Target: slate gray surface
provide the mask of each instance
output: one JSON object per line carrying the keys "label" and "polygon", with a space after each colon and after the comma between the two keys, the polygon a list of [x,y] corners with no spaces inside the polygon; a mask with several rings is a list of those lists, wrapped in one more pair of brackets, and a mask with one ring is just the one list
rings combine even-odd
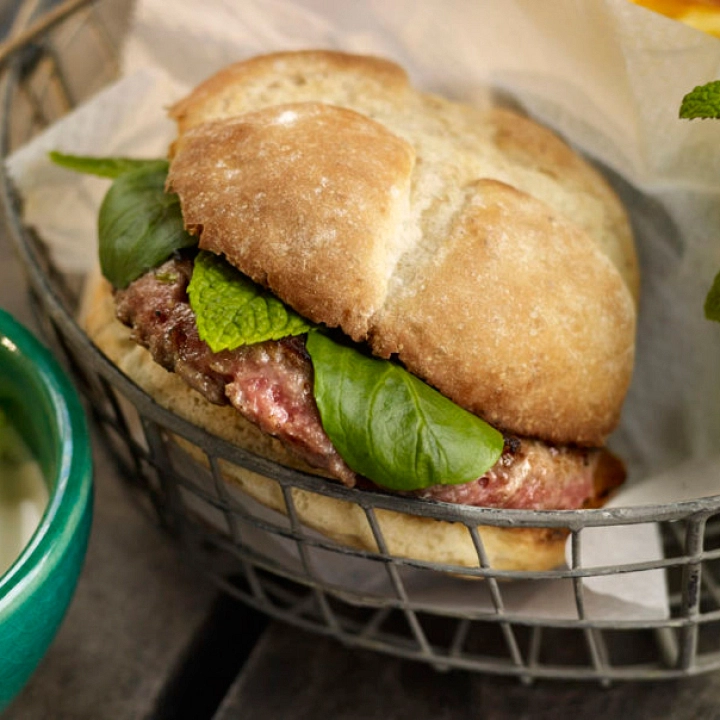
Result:
{"label": "slate gray surface", "polygon": [[318,719],[369,720],[716,720],[720,717],[720,674],[669,682],[617,684],[607,689],[593,683],[542,681],[528,688],[515,679],[455,672],[439,673],[425,665],[376,654],[368,651],[350,650],[329,639],[314,637],[298,629],[272,625],[264,635],[219,709],[215,720],[314,720]]}

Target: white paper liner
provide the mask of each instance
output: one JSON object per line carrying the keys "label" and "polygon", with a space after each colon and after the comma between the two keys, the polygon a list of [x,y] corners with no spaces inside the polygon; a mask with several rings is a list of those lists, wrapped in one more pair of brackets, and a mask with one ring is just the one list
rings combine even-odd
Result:
{"label": "white paper liner", "polygon": [[[636,372],[620,425],[610,444],[627,461],[631,479],[612,503],[619,506],[675,502],[679,498],[697,498],[720,493],[718,441],[720,434],[720,329],[703,318],[703,299],[720,264],[720,122],[687,122],[676,119],[681,98],[692,87],[720,76],[720,41],[623,0],[537,2],[532,0],[424,0],[423,4],[407,0],[354,2],[350,0],[206,0],[176,0],[171,8],[160,0],[139,1],[123,59],[126,77],[11,157],[10,168],[26,202],[26,218],[51,245],[60,268],[83,272],[94,262],[96,210],[107,183],[54,168],[45,159],[48,149],[85,154],[163,156],[173,131],[162,110],[200,80],[229,62],[261,52],[317,46],[380,54],[401,62],[419,87],[471,102],[485,102],[488,86],[502,91],[604,166],[631,212],[641,261],[643,278]],[[662,571],[595,578],[586,582],[596,617],[665,617],[669,611]],[[660,558],[662,553],[656,527],[645,525],[584,530],[583,564],[607,564]],[[518,607],[564,616],[574,601],[553,595],[542,602],[543,584],[520,584],[506,590]],[[422,578],[423,591],[446,602],[476,604],[480,590],[464,588],[447,595],[446,578],[426,587]]]}
{"label": "white paper liner", "polygon": [[[248,521],[239,526],[242,544],[264,559],[300,577],[310,575],[316,581],[362,598],[361,602],[380,604],[386,599],[400,600],[385,562],[341,553],[306,543],[303,558],[295,541],[278,535],[271,535]],[[583,607],[584,619],[607,621],[664,619],[668,613],[664,573],[660,570],[646,570],[584,579]],[[400,564],[397,568],[407,599],[413,606],[441,614],[467,613],[474,617],[496,614],[497,610],[488,582],[464,579],[432,570],[420,569]],[[530,617],[541,620],[579,620],[579,614],[573,581],[569,579],[501,581],[502,611],[509,616]],[[639,562],[661,558],[662,551],[654,525],[609,528],[589,528],[584,530],[583,564],[588,567]],[[256,522],[291,530],[290,520],[253,500],[230,484],[226,487],[232,502],[237,504]],[[221,511],[197,500],[197,495],[182,493],[187,510],[215,528],[227,532],[227,523]],[[210,494],[214,494],[212,478],[193,471],[192,480]],[[304,527],[303,534],[327,545],[327,539]],[[187,462],[187,458],[179,455],[179,463]],[[623,543],[618,543],[614,537],[619,533]]]}

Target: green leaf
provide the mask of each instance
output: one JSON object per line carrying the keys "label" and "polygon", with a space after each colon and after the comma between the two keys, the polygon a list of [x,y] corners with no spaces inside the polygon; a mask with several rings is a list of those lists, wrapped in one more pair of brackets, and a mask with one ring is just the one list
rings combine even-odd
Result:
{"label": "green leaf", "polygon": [[715,278],[712,286],[707,295],[704,306],[705,317],[709,320],[720,322],[720,271]]}
{"label": "green leaf", "polygon": [[175,251],[197,245],[198,239],[185,231],[178,196],[164,191],[168,163],[157,160],[123,172],[114,180],[101,205],[98,224],[100,266],[105,277],[117,288],[123,288],[143,274],[168,259]]}
{"label": "green leaf", "polygon": [[98,224],[100,266],[105,277],[117,288],[123,288],[149,270],[161,264],[177,250],[197,245],[197,239],[185,231],[178,196],[164,191],[169,162],[162,159],[138,159],[118,157],[98,157],[74,155],[53,151],[49,155],[52,161],[60,166],[77,172],[96,175],[114,180],[101,205]]}
{"label": "green leaf", "polygon": [[679,113],[679,117],[683,119],[708,118],[720,118],[720,80],[715,80],[704,85],[698,86],[685,96],[682,101]]}
{"label": "green leaf", "polygon": [[156,159],[149,160],[118,157],[104,157],[82,156],[62,153],[57,151],[51,151],[48,156],[57,165],[76,172],[114,179],[127,172],[146,168],[159,169],[163,168],[167,171],[168,164],[166,160]]}
{"label": "green leaf", "polygon": [[214,352],[305,333],[310,327],[309,323],[268,291],[254,283],[222,258],[212,253],[201,251],[196,257],[191,281],[188,287],[190,304],[196,316],[199,337],[207,343]]}
{"label": "green leaf", "polygon": [[401,367],[389,361],[368,357],[357,350],[337,343],[317,330],[308,335],[307,348],[313,362],[315,377],[315,394],[323,426],[339,453],[352,469],[385,488],[402,491],[416,490],[434,485],[464,483],[481,477],[500,458],[504,442],[501,434],[479,418],[463,409]]}
{"label": "green leaf", "polygon": [[[695,88],[683,98],[679,114],[681,119],[708,118],[720,119],[720,80],[716,80]],[[718,273],[706,297],[704,308],[705,317],[709,320],[720,322],[720,273]]]}

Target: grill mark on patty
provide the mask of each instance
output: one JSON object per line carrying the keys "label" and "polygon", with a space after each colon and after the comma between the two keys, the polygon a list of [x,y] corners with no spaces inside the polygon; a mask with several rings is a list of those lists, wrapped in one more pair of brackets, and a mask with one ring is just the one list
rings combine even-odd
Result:
{"label": "grill mark on patty", "polygon": [[[313,392],[312,364],[301,336],[213,353],[199,337],[194,315],[188,301],[187,287],[192,275],[192,259],[174,257],[156,269],[145,274],[125,289],[115,291],[117,317],[131,328],[134,341],[147,348],[160,365],[180,375],[189,385],[215,404],[230,404],[249,420],[277,439],[311,465],[330,474],[347,486],[367,486],[367,481],[351,470],[340,456],[322,427]],[[606,461],[611,455],[603,450],[550,446],[539,440],[507,436],[503,454],[494,467],[477,480],[457,485],[438,485],[411,494],[419,497],[460,504],[512,508],[543,509],[573,509],[593,503],[599,465],[615,485],[621,482],[622,468]]]}

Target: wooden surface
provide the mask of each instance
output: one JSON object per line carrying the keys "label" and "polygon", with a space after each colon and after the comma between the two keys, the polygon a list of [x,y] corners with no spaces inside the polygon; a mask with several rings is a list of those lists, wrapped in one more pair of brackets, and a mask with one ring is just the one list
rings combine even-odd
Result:
{"label": "wooden surface", "polygon": [[[633,719],[720,720],[720,673],[672,682],[620,684],[607,689],[588,683],[539,682],[527,688],[516,680],[458,672],[440,673],[425,665],[347,648],[334,641],[273,622],[219,594],[182,557],[127,492],[102,447],[95,442],[96,506],[88,556],[75,598],[52,647],[28,685],[4,715],[7,720],[163,720],[171,718],[230,720],[235,718],[287,720],[424,720],[467,719],[505,720],[581,718],[585,720]],[[32,327],[21,275],[5,238],[0,235],[0,305]]]}

